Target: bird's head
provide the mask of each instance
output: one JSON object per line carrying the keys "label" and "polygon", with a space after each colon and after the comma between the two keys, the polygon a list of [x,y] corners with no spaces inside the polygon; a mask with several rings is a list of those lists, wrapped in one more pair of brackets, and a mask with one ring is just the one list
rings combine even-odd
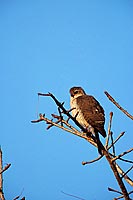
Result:
{"label": "bird's head", "polygon": [[84,95],[86,94],[84,90],[80,87],[72,87],[70,90],[70,96],[74,98],[78,98],[76,97]]}

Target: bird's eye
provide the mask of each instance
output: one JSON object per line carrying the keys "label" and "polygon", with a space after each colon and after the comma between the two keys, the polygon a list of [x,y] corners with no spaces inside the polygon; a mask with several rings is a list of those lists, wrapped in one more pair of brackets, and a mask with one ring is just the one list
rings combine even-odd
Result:
{"label": "bird's eye", "polygon": [[74,94],[77,94],[78,92],[78,90],[76,90],[75,89]]}

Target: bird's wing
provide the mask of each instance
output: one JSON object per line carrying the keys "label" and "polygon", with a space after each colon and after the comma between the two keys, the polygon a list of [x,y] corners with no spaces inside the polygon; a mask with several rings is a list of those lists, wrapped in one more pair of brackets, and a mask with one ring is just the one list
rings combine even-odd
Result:
{"label": "bird's wing", "polygon": [[79,96],[77,99],[77,103],[83,114],[85,120],[95,129],[103,135],[103,137],[106,137],[106,133],[104,129],[105,117],[104,111],[102,107],[98,101],[92,96],[88,95],[82,95],[84,96]]}

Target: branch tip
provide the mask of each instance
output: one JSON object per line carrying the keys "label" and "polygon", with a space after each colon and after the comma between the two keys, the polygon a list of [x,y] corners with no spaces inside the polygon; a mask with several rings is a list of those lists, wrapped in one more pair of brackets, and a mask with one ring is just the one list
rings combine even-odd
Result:
{"label": "branch tip", "polygon": [[82,165],[86,165],[86,162],[82,161]]}
{"label": "branch tip", "polygon": [[38,96],[51,96],[51,94],[50,93],[44,94],[46,93],[38,93]]}
{"label": "branch tip", "polygon": [[104,92],[110,101],[114,104],[116,104],[114,105],[118,108],[126,115],[131,119],[133,120],[133,116],[129,113],[126,111],[128,110],[126,110],[120,106],[118,102],[116,102],[114,98],[106,91]]}
{"label": "branch tip", "polygon": [[114,117],[113,116],[113,112],[110,112],[110,118]]}

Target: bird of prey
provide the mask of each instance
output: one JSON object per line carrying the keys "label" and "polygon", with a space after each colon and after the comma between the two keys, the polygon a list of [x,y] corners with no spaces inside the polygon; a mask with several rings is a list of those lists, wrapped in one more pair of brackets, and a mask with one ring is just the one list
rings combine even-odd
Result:
{"label": "bird of prey", "polygon": [[[85,128],[96,137],[97,142],[97,146],[98,145],[99,137],[98,132],[104,137],[106,137],[106,132],[104,128],[105,118],[104,110],[103,109],[99,102],[92,96],[91,95],[87,95],[84,90],[80,87],[72,87],[70,90],[70,104],[72,111],[72,116],[75,117],[76,115],[76,120]],[[100,147],[98,146],[98,151],[100,151]],[[99,152],[100,154],[102,153],[100,152]]]}

